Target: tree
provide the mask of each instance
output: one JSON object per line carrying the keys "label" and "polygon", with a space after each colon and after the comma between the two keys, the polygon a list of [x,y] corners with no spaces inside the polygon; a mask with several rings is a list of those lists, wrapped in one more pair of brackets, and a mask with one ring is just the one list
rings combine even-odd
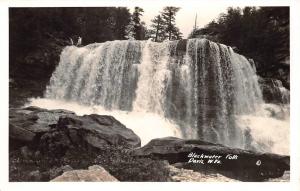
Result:
{"label": "tree", "polygon": [[176,27],[175,20],[176,13],[180,10],[176,7],[165,7],[161,13],[161,14],[154,17],[150,26],[151,27],[149,31],[150,37],[154,39],[155,42],[160,42],[166,39],[171,40],[177,40],[182,39],[182,34],[179,29],[180,28]]}
{"label": "tree", "polygon": [[170,40],[177,40],[182,38],[182,34],[176,26],[175,21],[175,19],[176,13],[181,9],[177,7],[164,7],[162,12],[161,15],[164,24],[164,28],[166,35],[166,37]]}
{"label": "tree", "polygon": [[[238,8],[228,8],[227,13],[221,14],[217,20],[211,22],[203,28],[199,29],[190,36],[192,38],[198,37],[203,35],[210,39],[236,48],[237,52],[246,56],[254,59],[256,63],[257,73],[263,77],[273,77],[282,80],[284,86],[289,88],[288,80],[289,68],[289,7],[246,7],[242,9]],[[279,75],[279,70],[284,71],[285,75]]]}
{"label": "tree", "polygon": [[143,21],[142,23],[140,17],[142,16],[144,11],[143,9],[139,7],[135,7],[134,10],[133,14],[131,16],[131,20],[128,26],[127,27],[126,32],[127,30],[127,38],[129,39],[144,40],[145,38],[146,29],[145,24]]}
{"label": "tree", "polygon": [[9,28],[10,32],[9,39],[9,53],[10,63],[9,74],[11,78],[16,79],[21,82],[29,79],[46,83],[49,79],[53,71],[58,63],[61,50],[64,46],[70,44],[70,38],[76,43],[79,36],[82,37],[83,45],[96,42],[102,42],[110,40],[121,40],[125,39],[125,27],[129,24],[131,15],[128,9],[123,7],[79,7],[69,8],[64,7],[60,8],[9,8]]}
{"label": "tree", "polygon": [[151,29],[149,30],[150,36],[150,37],[154,39],[155,42],[159,42],[164,40],[162,39],[165,39],[164,32],[164,26],[163,21],[160,15],[158,15],[154,17],[155,18],[151,20],[152,24],[151,25]]}

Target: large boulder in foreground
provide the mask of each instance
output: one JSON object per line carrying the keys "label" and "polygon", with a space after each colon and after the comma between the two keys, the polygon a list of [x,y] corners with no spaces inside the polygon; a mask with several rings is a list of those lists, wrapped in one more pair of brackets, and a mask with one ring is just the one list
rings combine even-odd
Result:
{"label": "large boulder in foreground", "polygon": [[[127,128],[114,118],[110,116],[94,115],[77,116],[74,112],[63,110],[48,110],[35,107],[27,107],[29,108],[10,109],[9,124],[9,174],[10,181],[48,181],[70,170],[83,169],[95,164],[102,164],[107,168],[111,163],[114,167],[107,169],[113,172],[115,166],[119,166],[114,164],[114,159],[120,160],[123,155],[114,157],[110,151],[117,150],[124,153],[133,148],[140,147],[141,142],[139,137],[131,130]],[[93,181],[95,177],[84,176],[82,179],[74,180],[75,173],[70,175],[74,175],[71,179],[74,181]],[[96,174],[101,171],[97,170]],[[99,179],[94,181],[100,181]]]}
{"label": "large boulder in foreground", "polygon": [[289,156],[284,156],[266,153],[261,153],[223,146],[224,145],[210,143],[198,140],[184,140],[173,137],[165,137],[167,138],[154,139],[142,148],[136,149],[132,152],[135,156],[144,157],[148,157],[162,160],[166,160],[171,164],[173,164],[182,168],[191,169],[195,171],[207,173],[219,173],[225,176],[239,180],[246,181],[260,181],[271,178],[281,177],[287,169],[289,171]]}
{"label": "large boulder in foreground", "polygon": [[68,148],[85,147],[102,148],[110,145],[127,147],[130,148],[135,148],[140,146],[141,142],[139,137],[131,130],[127,128],[113,117],[109,116],[96,115],[96,114],[80,116],[75,115],[73,112],[64,110],[48,110],[35,107],[27,107],[29,108],[17,109],[10,109],[9,126],[10,149],[18,148],[27,144],[30,147],[38,147],[39,150],[47,152],[64,153]]}
{"label": "large boulder in foreground", "polygon": [[60,117],[65,116],[69,116],[74,115],[74,112],[69,111],[65,110],[49,110],[43,109],[36,107],[28,107],[23,109],[15,109],[13,108],[9,110],[9,133],[10,145],[11,149],[15,147],[22,146],[25,144],[29,144],[35,142],[41,135],[50,131],[51,130],[51,126],[55,126]]}
{"label": "large boulder in foreground", "polygon": [[94,147],[99,148],[103,147],[103,145],[115,145],[127,147],[132,148],[140,147],[141,143],[140,139],[132,130],[127,128],[113,117],[110,116],[91,114],[92,115],[76,116],[66,116],[60,118],[57,124],[57,129],[67,129],[69,132],[69,136],[72,141],[78,141],[78,139],[83,139],[87,143]]}
{"label": "large boulder in foreground", "polygon": [[102,167],[98,165],[93,165],[88,168],[88,170],[74,170],[65,172],[60,176],[57,177],[50,181],[53,182],[102,182],[106,181],[113,182],[117,182],[118,180],[114,177]]}

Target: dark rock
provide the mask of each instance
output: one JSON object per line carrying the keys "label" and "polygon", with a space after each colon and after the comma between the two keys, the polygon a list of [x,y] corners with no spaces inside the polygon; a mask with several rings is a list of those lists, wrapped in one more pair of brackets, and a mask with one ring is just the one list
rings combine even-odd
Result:
{"label": "dark rock", "polygon": [[60,155],[64,155],[69,148],[74,148],[81,147],[85,148],[89,147],[100,148],[110,145],[121,146],[132,148],[139,147],[141,143],[140,139],[132,130],[128,129],[122,124],[114,118],[110,116],[102,116],[94,114],[82,116],[76,116],[73,112],[65,110],[48,110],[35,107],[27,107],[29,108],[17,109],[10,109],[10,116],[9,120],[10,128],[9,134],[10,138],[10,149],[18,148],[25,145],[29,145],[32,147],[38,147],[38,150],[44,153],[46,152]]}
{"label": "dark rock", "polygon": [[93,115],[75,116],[68,116],[60,118],[57,124],[57,129],[67,129],[69,133],[68,134],[72,143],[82,139],[89,144],[94,147],[99,148],[103,147],[105,145],[121,145],[127,147],[134,148],[139,147],[141,143],[140,139],[132,130],[128,129],[122,124],[113,117],[111,116],[103,116],[92,114]]}
{"label": "dark rock", "polygon": [[[92,115],[76,116],[73,112],[62,110],[47,110],[34,107],[20,109],[10,109],[10,116],[9,120],[10,124],[9,139],[10,143],[9,148],[9,157],[10,165],[9,169],[10,177],[10,181],[48,181],[71,169],[68,165],[76,169],[83,169],[94,164],[98,156],[104,153],[106,154],[100,158],[105,165],[109,160],[114,160],[109,149],[115,150],[116,149],[125,153],[132,148],[139,147],[141,143],[139,138],[132,130],[128,129],[113,117],[109,116]],[[119,159],[125,155],[120,155]],[[107,166],[111,166],[111,162]]]}
{"label": "dark rock", "polygon": [[281,81],[277,79],[269,78],[259,78],[259,83],[262,91],[263,97],[265,102],[269,103],[282,104],[286,104],[290,102],[290,91],[283,86]]}
{"label": "dark rock", "polygon": [[21,143],[24,144],[32,143],[36,138],[42,134],[47,132],[51,130],[51,125],[56,124],[58,120],[61,116],[73,115],[74,113],[69,111],[61,110],[49,110],[43,109],[36,107],[29,107],[21,109],[9,109],[9,134],[11,146],[13,147]]}
{"label": "dark rock", "polygon": [[281,105],[269,104],[265,104],[264,103],[263,108],[265,112],[266,116],[277,119],[282,120],[288,121],[289,119],[290,108],[289,105]]}
{"label": "dark rock", "polygon": [[9,133],[10,139],[17,140],[21,142],[30,142],[34,139],[35,135],[35,134],[30,131],[27,130],[17,125],[15,125],[12,123],[9,124],[9,130],[10,128]]}
{"label": "dark rock", "polygon": [[[230,178],[232,178],[244,181],[260,181],[271,178],[281,177],[285,171],[290,169],[289,160],[289,156],[284,156],[266,153],[260,153],[234,148],[230,148],[219,144],[215,144],[198,140],[184,140],[172,137],[166,137],[168,138],[155,139],[151,141],[143,147],[133,151],[133,155],[141,157],[149,157],[154,159],[167,160],[171,164],[175,164],[175,163],[183,168],[192,169],[196,171],[208,173],[207,172],[219,173]],[[198,155],[210,155],[221,156],[220,160],[220,164],[216,163],[208,163],[208,159],[203,159],[205,164],[188,162],[193,158],[200,161],[203,158],[189,157],[192,152]],[[225,159],[229,154],[232,156],[237,155],[237,159]],[[213,160],[213,162],[217,162],[217,160]]]}

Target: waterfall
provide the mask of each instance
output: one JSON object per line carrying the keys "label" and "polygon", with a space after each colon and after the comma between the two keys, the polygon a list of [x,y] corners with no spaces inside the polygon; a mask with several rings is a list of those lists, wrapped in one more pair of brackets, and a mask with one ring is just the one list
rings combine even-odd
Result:
{"label": "waterfall", "polygon": [[[167,41],[160,43],[149,41],[110,41],[103,43],[95,43],[82,47],[68,46],[61,52],[60,62],[52,76],[45,92],[46,99],[67,101],[93,108],[99,106],[103,107],[107,111],[119,111],[129,113],[141,113],[157,115],[167,120],[178,127],[183,138],[199,139],[241,148],[248,148],[253,138],[249,137],[248,127],[242,128],[237,122],[237,116],[254,115],[259,112],[259,107],[263,102],[262,96],[255,70],[246,58],[234,52],[230,47],[204,39],[190,39],[178,41]],[[152,127],[157,130],[161,127]]]}

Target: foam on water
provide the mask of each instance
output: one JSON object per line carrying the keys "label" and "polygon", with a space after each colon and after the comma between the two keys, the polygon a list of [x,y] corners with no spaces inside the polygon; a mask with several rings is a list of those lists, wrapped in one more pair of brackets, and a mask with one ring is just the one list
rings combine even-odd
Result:
{"label": "foam on water", "polygon": [[175,123],[160,116],[156,114],[151,113],[139,112],[132,112],[116,110],[112,110],[110,111],[106,110],[101,106],[94,106],[92,107],[84,105],[79,104],[75,102],[66,101],[50,99],[42,98],[35,99],[31,99],[29,104],[25,106],[35,106],[44,108],[49,109],[63,109],[73,111],[78,115],[93,114],[106,115],[110,115],[114,117],[128,128],[132,129],[141,139],[142,145],[146,144],[151,140],[155,138],[165,137],[170,136],[178,137],[182,137],[179,127]]}
{"label": "foam on water", "polygon": [[266,152],[270,152],[280,154],[289,155],[289,122],[268,117],[263,117],[247,115],[241,115],[243,116],[238,116],[237,121],[239,127],[250,130],[250,133],[253,140],[251,144],[256,150]]}
{"label": "foam on water", "polygon": [[[116,110],[109,111],[100,106],[94,106],[92,107],[79,104],[75,102],[41,98],[30,99],[30,103],[24,106],[35,106],[50,109],[64,109],[73,111],[78,115],[92,114],[93,113],[101,115],[109,115],[113,116],[127,127],[133,130],[141,139],[143,145],[147,144],[151,139],[170,136],[182,138],[182,133],[179,127],[175,122],[162,117],[159,115],[153,113],[141,112],[132,112]],[[266,104],[262,105],[261,116],[255,115],[237,115],[236,117],[238,126],[244,131],[248,130],[253,140],[252,145],[257,151],[269,152],[289,155],[289,124],[288,109],[276,105]]]}

